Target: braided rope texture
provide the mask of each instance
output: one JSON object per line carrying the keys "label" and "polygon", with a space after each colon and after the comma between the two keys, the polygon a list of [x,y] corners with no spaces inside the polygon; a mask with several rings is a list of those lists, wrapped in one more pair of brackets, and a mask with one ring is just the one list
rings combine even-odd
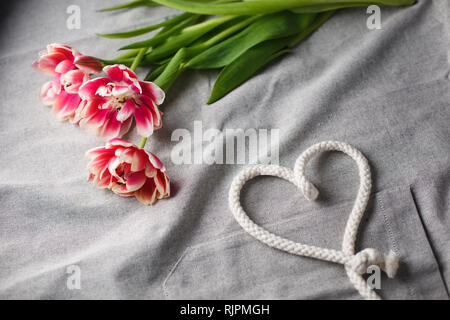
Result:
{"label": "braided rope texture", "polygon": [[[372,184],[369,163],[361,152],[347,143],[335,141],[324,141],[311,146],[298,157],[293,170],[277,165],[255,165],[247,167],[233,179],[229,192],[229,207],[237,221],[245,231],[258,240],[269,246],[292,254],[336,263],[344,265],[350,281],[362,297],[369,300],[380,300],[379,296],[367,283],[362,276],[370,265],[377,265],[391,278],[395,276],[398,267],[399,259],[391,250],[388,255],[382,255],[378,250],[370,248],[365,249],[355,254],[355,244],[359,226],[369,200]],[[253,222],[248,216],[242,207],[240,201],[241,190],[246,182],[257,176],[265,175],[278,177],[289,181],[298,187],[308,200],[316,200],[319,194],[318,189],[306,178],[305,173],[306,166],[310,160],[319,154],[328,151],[339,151],[348,155],[356,162],[359,172],[360,184],[356,199],[345,227],[341,251],[313,246],[299,243],[286,239],[270,232]]]}

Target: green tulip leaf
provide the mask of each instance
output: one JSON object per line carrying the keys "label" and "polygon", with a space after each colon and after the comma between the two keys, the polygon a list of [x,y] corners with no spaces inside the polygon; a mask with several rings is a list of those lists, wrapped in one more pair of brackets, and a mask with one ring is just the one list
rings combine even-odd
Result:
{"label": "green tulip leaf", "polygon": [[267,40],[285,37],[298,33],[307,27],[315,17],[315,14],[308,14],[300,15],[285,11],[286,12],[277,13],[265,16],[259,19],[239,33],[216,45],[205,51],[190,61],[187,65],[187,67],[202,69],[211,68],[218,68],[226,66],[246,51],[257,44]]}
{"label": "green tulip leaf", "polygon": [[172,28],[160,33],[156,35],[150,39],[133,43],[122,47],[118,50],[134,49],[139,48],[152,47],[164,42],[171,36],[179,32],[188,26],[196,21],[199,17],[199,15],[193,15],[184,21],[178,25]]}
{"label": "green tulip leaf", "polygon": [[149,0],[135,0],[137,1],[133,1],[119,5],[97,10],[98,12],[102,12],[113,11],[123,9],[139,7],[144,6],[159,6],[159,4]]}
{"label": "green tulip leaf", "polygon": [[138,36],[155,30],[164,27],[170,27],[174,26],[192,16],[192,14],[188,13],[184,13],[173,18],[167,20],[163,22],[146,27],[130,31],[117,33],[101,34],[97,34],[97,36],[108,38],[129,38]]}
{"label": "green tulip leaf", "polygon": [[190,44],[208,32],[222,24],[226,22],[236,18],[237,17],[231,16],[220,16],[189,27],[181,31],[181,33],[169,38],[163,43],[154,49],[149,53],[145,57],[143,61],[143,65],[150,64],[164,59],[170,56],[176,52],[180,49]]}
{"label": "green tulip leaf", "polygon": [[241,55],[230,64],[224,67],[220,73],[215,83],[210,97],[207,103],[208,105],[220,99],[250,78],[262,67],[277,57],[290,51],[288,48],[293,46],[306,37],[328,20],[334,12],[325,12],[317,15],[316,19],[307,27],[303,31],[298,34],[284,38],[265,41],[251,48]]}
{"label": "green tulip leaf", "polygon": [[408,5],[412,5],[416,0],[285,0],[281,1],[271,0],[261,0],[233,1],[222,3],[218,2],[214,3],[207,3],[185,0],[153,0],[153,2],[180,10],[193,13],[212,15],[243,15],[266,14],[294,8],[299,12],[305,13],[314,12],[320,12],[350,7],[377,5],[395,6]]}

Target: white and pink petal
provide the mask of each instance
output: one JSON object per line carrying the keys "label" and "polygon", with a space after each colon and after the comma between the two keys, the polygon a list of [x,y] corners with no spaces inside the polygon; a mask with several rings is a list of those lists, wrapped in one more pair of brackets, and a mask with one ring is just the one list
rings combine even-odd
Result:
{"label": "white and pink petal", "polygon": [[74,63],[77,68],[84,72],[88,74],[93,74],[100,73],[102,70],[102,65],[100,61],[90,56],[83,55],[80,55],[76,56],[73,63]]}
{"label": "white and pink petal", "polygon": [[142,94],[147,96],[151,99],[158,105],[162,104],[163,103],[165,98],[165,94],[163,90],[158,86],[155,84],[151,82],[145,81],[139,81],[139,83],[142,89]]}
{"label": "white and pink petal", "polygon": [[135,172],[131,173],[126,182],[126,186],[128,191],[130,192],[135,191],[141,188],[145,183],[147,179],[146,174],[142,171],[138,171],[140,172]]}
{"label": "white and pink petal", "polygon": [[83,84],[79,89],[79,94],[82,99],[89,100],[94,99],[98,90],[100,87],[104,87],[110,80],[106,77],[100,77],[88,81],[84,83]]}

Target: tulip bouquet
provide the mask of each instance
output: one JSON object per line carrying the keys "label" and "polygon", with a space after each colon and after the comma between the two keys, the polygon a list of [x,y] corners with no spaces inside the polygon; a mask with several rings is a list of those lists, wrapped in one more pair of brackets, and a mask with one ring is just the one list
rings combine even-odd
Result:
{"label": "tulip bouquet", "polygon": [[[119,49],[129,51],[111,60],[87,56],[66,45],[51,43],[34,64],[36,69],[52,76],[52,80],[43,85],[39,95],[43,104],[51,106],[57,118],[72,122],[108,141],[105,146],[89,150],[89,178],[98,188],[107,188],[122,196],[134,196],[145,205],[170,196],[170,180],[163,165],[157,157],[144,149],[148,137],[162,126],[162,113],[158,107],[164,102],[165,92],[184,70],[201,69],[220,69],[207,104],[217,101],[246,81],[265,65],[288,52],[294,46],[327,21],[336,9],[372,5],[412,5],[414,0],[174,0],[137,0],[99,11],[108,11],[146,6],[161,5],[184,11],[178,15],[157,24],[125,32],[97,35],[108,38],[131,38],[159,30],[146,40],[131,43]],[[133,120],[137,131],[142,137],[138,146],[119,138],[130,130]],[[139,66],[148,67],[149,71],[144,80],[140,81],[134,71]]]}
{"label": "tulip bouquet", "polygon": [[[144,204],[152,204],[157,200],[170,196],[170,181],[164,166],[156,156],[143,149],[146,138],[152,134],[153,130],[161,127],[161,113],[157,106],[164,101],[164,92],[155,84],[145,81],[139,81],[135,73],[129,68],[123,65],[104,66],[103,71],[107,76],[92,77],[102,71],[102,64],[94,58],[83,55],[69,46],[60,44],[49,44],[33,65],[39,71],[50,75],[54,78],[42,86],[39,96],[43,104],[51,106],[57,118],[62,121],[68,120],[108,141],[105,146],[89,150],[86,154],[91,160],[88,166],[90,180],[97,188],[107,188],[122,196],[134,196]],[[134,117],[137,130],[145,139],[140,147],[119,138],[129,130]]]}

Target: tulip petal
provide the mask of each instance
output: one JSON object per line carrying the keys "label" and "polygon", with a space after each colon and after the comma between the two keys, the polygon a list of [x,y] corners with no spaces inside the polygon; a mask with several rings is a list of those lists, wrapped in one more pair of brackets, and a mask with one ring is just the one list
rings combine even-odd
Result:
{"label": "tulip petal", "polygon": [[142,93],[142,89],[137,78],[130,77],[129,73],[125,72],[124,73],[123,81],[127,84],[130,89],[136,93],[140,94]]}
{"label": "tulip petal", "polygon": [[91,117],[82,119],[80,122],[80,127],[84,129],[90,130],[94,130],[104,125],[106,121],[108,118],[110,111],[105,109],[103,109],[92,115]]}
{"label": "tulip petal", "polygon": [[132,99],[128,99],[124,104],[118,113],[116,119],[117,117],[117,120],[122,122],[128,119],[134,112],[136,107],[135,104]]}
{"label": "tulip petal", "polygon": [[64,74],[63,77],[65,90],[69,93],[77,94],[80,87],[86,79],[86,74],[79,70],[71,70]]}
{"label": "tulip petal", "polygon": [[56,95],[53,90],[52,82],[51,81],[44,83],[44,84],[41,88],[39,94],[39,98],[41,102],[42,103],[49,106],[53,104],[55,100],[56,96]]}
{"label": "tulip petal", "polygon": [[132,118],[131,117],[129,118],[123,122],[122,122],[119,133],[118,133],[117,137],[121,137],[128,132],[131,126],[132,122]]}
{"label": "tulip petal", "polygon": [[148,205],[152,204],[156,201],[157,197],[157,190],[154,182],[153,179],[147,179],[147,180],[143,187],[136,191],[135,190],[135,195],[138,200],[142,203],[146,205]]}
{"label": "tulip petal", "polygon": [[148,178],[152,178],[156,175],[157,171],[157,169],[149,163],[148,162],[145,169],[145,173]]}
{"label": "tulip petal", "polygon": [[97,147],[95,148],[90,149],[85,152],[85,156],[92,159],[93,158],[99,155],[104,154],[104,153],[110,151],[104,147]]}
{"label": "tulip petal", "polygon": [[124,95],[129,91],[129,87],[127,86],[123,86],[117,85],[113,87],[112,91],[112,95],[116,97],[119,97]]}
{"label": "tulip petal", "polygon": [[148,151],[144,150],[147,154],[150,162],[154,167],[162,171],[165,171],[165,168],[163,164],[157,156]]}
{"label": "tulip petal", "polygon": [[66,59],[68,59],[72,62],[73,62],[75,53],[76,54],[78,54],[78,52],[71,47],[70,46],[58,43],[54,43],[47,45],[47,52],[50,53],[59,53],[64,55]]}
{"label": "tulip petal", "polygon": [[129,192],[127,189],[126,185],[115,183],[111,185],[110,189],[115,193],[118,195],[125,197],[134,196],[134,192]]}
{"label": "tulip petal", "polygon": [[143,108],[136,108],[134,115],[135,115],[136,125],[137,131],[141,136],[148,137],[153,133],[153,128],[152,119],[148,117],[148,115],[141,109]]}
{"label": "tulip petal", "polygon": [[72,116],[79,105],[81,101],[80,97],[75,94],[70,94],[64,91],[62,91],[57,97],[53,105],[53,110],[58,118],[61,120],[66,120],[68,116]]}
{"label": "tulip petal", "polygon": [[89,100],[83,100],[84,102],[82,106],[82,110],[80,110],[80,118],[88,118],[92,116],[102,109],[101,105],[105,104],[103,99],[95,98],[97,99]]}
{"label": "tulip petal", "polygon": [[123,71],[120,67],[120,65],[116,65],[118,64],[114,65],[109,65],[104,67],[103,70],[108,76],[110,79],[116,82],[121,82],[123,79]]}
{"label": "tulip petal", "polygon": [[135,171],[141,171],[145,169],[145,166],[148,160],[148,156],[146,154],[143,150],[138,149],[134,152],[131,164],[131,171],[137,172]]}
{"label": "tulip petal", "polygon": [[81,98],[86,100],[90,100],[94,98],[99,87],[104,86],[110,81],[107,77],[100,77],[88,81],[83,84],[79,89],[79,94]]}
{"label": "tulip petal", "polygon": [[101,62],[94,58],[89,56],[84,55],[80,55],[75,57],[74,62],[75,66],[82,71],[89,74],[93,74],[100,73],[102,70],[102,66]]}
{"label": "tulip petal", "polygon": [[162,127],[162,123],[161,119],[162,117],[162,113],[159,109],[158,107],[153,100],[151,100],[148,96],[142,95],[139,98],[141,107],[147,107],[150,111],[152,115],[154,129],[158,129]]}
{"label": "tulip petal", "polygon": [[113,110],[108,114],[107,119],[104,123],[104,125],[99,128],[98,135],[104,139],[106,140],[117,137],[120,131],[122,123],[116,120],[116,112]]}
{"label": "tulip petal", "polygon": [[139,81],[140,84],[142,89],[142,94],[147,96],[151,98],[157,105],[159,105],[163,103],[165,98],[165,94],[163,90],[158,86],[155,84],[151,82],[145,81]]}
{"label": "tulip petal", "polygon": [[133,144],[125,140],[119,138],[115,138],[110,140],[106,143],[106,148],[109,148],[113,146],[118,146],[129,147],[134,146]]}
{"label": "tulip petal", "polygon": [[156,187],[161,194],[164,195],[166,192],[166,184],[165,173],[158,171],[154,179]]}
{"label": "tulip petal", "polygon": [[55,69],[55,72],[63,74],[71,70],[75,69],[75,65],[70,61],[71,60],[65,59],[58,64]]}
{"label": "tulip petal", "polygon": [[116,173],[116,171],[117,167],[119,166],[121,162],[119,158],[119,157],[114,156],[112,157],[111,157],[108,163],[108,169],[110,174],[114,176],[118,175]]}
{"label": "tulip petal", "polygon": [[[126,148],[121,152],[119,156],[121,160],[122,161],[131,164],[133,159],[134,153],[135,152],[134,148]],[[117,153],[116,154],[117,156]]]}
{"label": "tulip petal", "polygon": [[128,178],[126,183],[126,187],[129,192],[135,191],[141,188],[145,183],[147,179],[143,171],[139,171],[139,172],[132,173]]}
{"label": "tulip petal", "polygon": [[52,88],[55,93],[55,94],[59,94],[61,91],[62,86],[61,83],[61,76],[62,75],[58,74],[53,78],[52,83]]}
{"label": "tulip petal", "polygon": [[64,60],[66,60],[66,56],[62,53],[54,52],[55,53],[51,53],[45,54],[38,59],[34,64],[33,62],[33,67],[37,70],[50,75],[54,75],[55,74],[55,70],[58,64]]}

